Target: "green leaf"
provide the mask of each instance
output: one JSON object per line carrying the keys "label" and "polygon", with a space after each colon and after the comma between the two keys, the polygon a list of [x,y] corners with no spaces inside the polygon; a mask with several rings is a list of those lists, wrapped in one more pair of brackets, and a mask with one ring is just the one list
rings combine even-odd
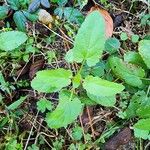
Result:
{"label": "green leaf", "polygon": [[58,5],[63,6],[67,4],[68,0],[57,0]]}
{"label": "green leaf", "polygon": [[146,130],[150,131],[150,118],[146,119],[142,119],[137,122],[134,126],[134,128],[141,129],[142,130]]}
{"label": "green leaf", "polygon": [[82,136],[83,136],[82,133],[83,133],[82,128],[78,126],[78,127],[73,128],[72,136],[74,139],[75,140],[81,140]]}
{"label": "green leaf", "polygon": [[36,144],[32,144],[30,147],[29,145],[27,150],[39,150],[39,148]]}
{"label": "green leaf", "polygon": [[12,9],[17,10],[21,7],[20,6],[19,0],[7,0],[7,2],[10,6]]}
{"label": "green leaf", "polygon": [[80,99],[82,103],[88,106],[92,106],[98,104],[96,102],[92,100],[88,97],[85,95],[84,96],[80,96]]}
{"label": "green leaf", "polygon": [[72,22],[79,24],[81,24],[83,21],[83,16],[79,10],[72,7],[65,7],[64,10],[64,18],[69,21]]}
{"label": "green leaf", "polygon": [[70,92],[66,91],[62,91],[61,93],[60,91],[59,99],[59,103],[56,109],[51,113],[47,113],[46,119],[46,123],[47,122],[49,127],[51,128],[55,128],[56,130],[56,128],[65,127],[69,124],[73,122],[78,116],[81,113],[82,109],[82,105],[80,101],[77,96],[71,94]]}
{"label": "green leaf", "polygon": [[76,88],[80,86],[81,80],[82,78],[80,74],[78,73],[75,77],[74,75],[73,82],[73,88]]}
{"label": "green leaf", "polygon": [[111,107],[115,105],[116,101],[116,99],[115,95],[109,96],[98,96],[88,93],[87,94],[90,99],[98,104],[100,104],[107,107]]}
{"label": "green leaf", "polygon": [[137,43],[139,40],[139,36],[137,34],[133,34],[131,37],[131,41],[134,43]]}
{"label": "green leaf", "polygon": [[142,16],[141,20],[141,24],[142,26],[146,26],[146,25],[150,26],[150,14],[145,14],[147,15]]}
{"label": "green leaf", "polygon": [[127,113],[127,118],[132,118],[137,116],[137,112],[138,108],[140,108],[142,103],[143,105],[147,100],[146,99],[147,97],[145,92],[143,91],[139,91],[133,95],[131,99],[128,107],[125,111],[126,115]]}
{"label": "green leaf", "polygon": [[150,46],[150,40],[141,40],[139,43],[139,49],[138,47],[139,53],[144,61],[148,68],[150,69],[150,54],[149,50]]}
{"label": "green leaf", "polygon": [[120,91],[124,90],[124,86],[123,85],[112,82],[105,80],[102,79],[98,77],[88,76],[87,76],[84,81],[83,86],[83,87],[87,92],[87,94],[91,99],[99,104],[106,106],[113,106],[115,103],[115,96],[116,94],[122,92]]}
{"label": "green leaf", "polygon": [[150,135],[148,130],[143,130],[135,128],[134,129],[134,133],[135,137],[145,139],[143,140],[149,139],[150,141]]}
{"label": "green leaf", "polygon": [[73,50],[71,49],[66,53],[65,58],[65,60],[69,63],[73,63],[74,59],[73,61]]}
{"label": "green leaf", "polygon": [[57,15],[61,18],[65,17],[63,18],[67,20],[67,21],[75,23],[80,24],[83,22],[84,18],[80,11],[79,10],[72,7],[65,7],[59,6],[61,7],[56,8],[54,12],[55,14],[56,15]]}
{"label": "green leaf", "polygon": [[28,38],[26,34],[22,32],[16,31],[10,31],[6,32],[0,33],[0,49],[6,51],[10,51],[17,48],[24,43],[25,43],[25,42]]}
{"label": "green leaf", "polygon": [[43,98],[41,99],[37,102],[37,109],[43,113],[47,110],[45,109],[52,110],[52,103],[46,99]]}
{"label": "green leaf", "polygon": [[118,39],[114,38],[110,38],[108,39],[107,39],[105,43],[105,47],[106,51],[110,53],[110,54],[114,54],[113,53],[117,52],[117,51],[120,47],[120,43]]}
{"label": "green leaf", "polygon": [[38,19],[38,15],[36,14],[32,14],[27,11],[23,11],[24,16],[29,20],[33,22],[37,21]]}
{"label": "green leaf", "polygon": [[26,100],[27,96],[23,96],[25,97],[20,97],[20,99],[19,99],[7,107],[9,110],[15,110],[17,108]]}
{"label": "green leaf", "polygon": [[124,41],[128,39],[127,33],[123,32],[122,32],[120,36],[121,40]]}
{"label": "green leaf", "polygon": [[150,106],[140,106],[137,110],[136,112],[139,117],[142,118],[150,118]]}
{"label": "green leaf", "polygon": [[2,20],[6,18],[10,9],[8,6],[0,6],[0,20]]}
{"label": "green leaf", "polygon": [[78,32],[75,39],[73,51],[73,56],[75,61],[78,62],[87,61],[87,64],[90,66],[94,66],[98,61],[99,63],[99,59],[102,55],[102,53],[104,49],[104,44],[106,39],[105,34],[105,24],[104,19],[97,10],[88,15],[78,31]]}
{"label": "green leaf", "polygon": [[109,64],[114,74],[119,78],[123,80],[128,84],[135,87],[140,87],[142,84],[142,80],[139,78],[143,78],[145,75],[145,71],[143,69],[132,64],[129,64],[124,62],[120,59],[116,57],[110,57],[108,61],[109,61]]}
{"label": "green leaf", "polygon": [[25,32],[26,30],[26,21],[27,21],[25,16],[24,15],[22,11],[17,11],[16,13],[15,11],[13,18],[17,27],[19,31]]}
{"label": "green leaf", "polygon": [[123,89],[124,91],[124,86],[120,84],[112,82],[99,78],[100,77],[87,76],[84,81],[83,85],[84,89],[86,89],[87,92],[92,94],[96,96],[111,96],[121,92]]}
{"label": "green leaf", "polygon": [[71,82],[72,74],[70,70],[66,70],[61,68],[59,69],[51,70],[47,70],[39,71],[36,73],[36,77],[32,80],[31,84],[32,88],[38,91],[39,92],[43,92],[48,93],[55,92],[60,90],[64,87],[68,86]]}
{"label": "green leaf", "polygon": [[145,67],[144,61],[142,59],[139,53],[134,51],[130,51],[126,53],[125,53],[124,57],[124,61],[130,63],[135,64],[140,66]]}

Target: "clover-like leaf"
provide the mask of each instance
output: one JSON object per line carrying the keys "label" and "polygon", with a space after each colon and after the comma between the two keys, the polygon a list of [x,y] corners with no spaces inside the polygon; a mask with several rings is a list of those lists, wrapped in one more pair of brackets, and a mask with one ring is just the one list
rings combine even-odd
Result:
{"label": "clover-like leaf", "polygon": [[82,104],[80,100],[79,100],[77,96],[73,95],[68,91],[61,91],[59,97],[59,103],[56,109],[51,113],[47,113],[46,119],[46,123],[47,121],[49,127],[52,128],[56,128],[65,127],[69,124],[73,122],[78,116],[81,113],[82,109]]}
{"label": "clover-like leaf", "polygon": [[38,91],[39,92],[43,92],[48,93],[55,92],[60,90],[64,87],[68,86],[71,82],[71,80],[72,74],[70,70],[66,70],[61,68],[59,69],[51,70],[47,70],[39,71],[36,73],[36,77],[32,80],[31,84],[32,88]]}
{"label": "clover-like leaf", "polygon": [[51,110],[52,109],[52,105],[51,101],[46,100],[48,99],[43,98],[41,99],[37,102],[37,109],[43,113],[44,113],[46,109]]}
{"label": "clover-like leaf", "polygon": [[18,31],[7,31],[9,32],[4,32],[0,34],[0,49],[6,51],[10,51],[17,48],[25,42],[28,38],[26,34],[22,32]]}

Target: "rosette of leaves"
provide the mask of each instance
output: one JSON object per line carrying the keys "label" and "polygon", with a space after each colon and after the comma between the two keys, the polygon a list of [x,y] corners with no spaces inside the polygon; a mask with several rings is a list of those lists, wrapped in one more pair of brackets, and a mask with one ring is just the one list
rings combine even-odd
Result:
{"label": "rosette of leaves", "polygon": [[[38,91],[38,92],[51,93],[57,92],[59,95],[59,100],[58,105],[54,111],[47,113],[46,118],[47,123],[50,128],[54,128],[67,127],[67,125],[71,123],[79,116],[82,111],[85,104],[90,104],[96,105],[94,104],[99,104],[103,106],[110,107],[114,106],[116,100],[115,96],[123,90],[124,90],[124,86],[121,84],[108,81],[96,76],[89,75],[85,77],[82,77],[81,74],[82,67],[85,62],[89,66],[93,66],[97,64],[102,55],[104,48],[106,39],[105,36],[105,24],[103,16],[97,11],[94,11],[88,15],[83,23],[80,28],[76,36],[73,49],[71,51],[72,56],[72,61],[82,64],[80,69],[74,76],[71,70],[64,69],[62,68],[47,70],[38,71],[35,78],[32,80],[31,84],[32,88]],[[80,97],[76,92],[76,89],[81,90],[85,96]],[[69,85],[71,90],[67,90]],[[65,56],[68,57],[70,56]]]}
{"label": "rosette of leaves", "polygon": [[67,5],[68,0],[53,0],[51,1],[58,4],[58,6],[54,11],[55,15],[58,15],[62,20],[62,18],[70,22],[77,23],[77,24],[81,24],[83,22],[84,18],[84,17],[81,12],[77,9],[72,7],[65,7],[66,3]]}
{"label": "rosette of leaves", "polygon": [[29,0],[7,0],[7,5],[0,6],[0,20],[7,18],[10,11],[12,10],[13,15],[13,19],[19,31],[21,31],[25,32],[26,30],[26,24],[28,20],[31,21],[35,21],[39,18],[38,17],[36,14],[32,14],[28,11],[27,10],[29,4]]}
{"label": "rosette of leaves", "polygon": [[33,0],[30,4],[28,8],[28,11],[31,13],[33,13],[37,11],[40,7],[41,6],[45,8],[50,8],[50,4],[49,0]]}

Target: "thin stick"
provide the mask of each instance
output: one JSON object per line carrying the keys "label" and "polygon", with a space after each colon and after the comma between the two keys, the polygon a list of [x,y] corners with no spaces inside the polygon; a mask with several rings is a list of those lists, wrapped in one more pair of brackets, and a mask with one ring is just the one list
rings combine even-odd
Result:
{"label": "thin stick", "polygon": [[29,142],[30,141],[30,137],[31,137],[33,131],[34,125],[36,122],[38,115],[39,111],[38,111],[33,122],[33,124],[29,134],[28,138],[26,142],[26,144],[24,148],[24,150],[26,150]]}
{"label": "thin stick", "polygon": [[86,108],[89,120],[90,127],[92,132],[92,136],[95,140],[95,133],[92,123],[92,121],[90,113],[88,106]]}
{"label": "thin stick", "polygon": [[[53,33],[61,38],[69,42],[69,43],[73,44],[73,40],[68,37],[68,38],[63,37],[63,36],[60,35],[45,25],[45,24],[42,24],[45,27]],[[41,23],[40,23],[41,24]]]}

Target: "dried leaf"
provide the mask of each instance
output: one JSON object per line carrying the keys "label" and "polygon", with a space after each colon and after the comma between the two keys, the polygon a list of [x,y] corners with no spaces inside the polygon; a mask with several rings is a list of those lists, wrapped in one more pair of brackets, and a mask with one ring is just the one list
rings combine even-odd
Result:
{"label": "dried leaf", "polygon": [[40,9],[39,14],[38,12],[39,20],[39,21],[46,25],[50,24],[53,20],[52,16],[45,10],[44,9]]}
{"label": "dried leaf", "polygon": [[105,150],[116,150],[122,145],[124,145],[128,143],[131,139],[131,130],[127,127],[126,127],[123,129],[117,134],[108,140],[105,145]]}
{"label": "dried leaf", "polygon": [[97,6],[91,7],[91,8],[89,12],[90,13],[94,11],[95,10],[97,10],[101,13],[105,20],[106,28],[106,37],[108,38],[112,36],[113,32],[113,21],[109,13],[105,10],[96,5]]}
{"label": "dried leaf", "polygon": [[30,66],[29,75],[30,79],[34,79],[33,78],[38,70],[42,68],[44,64],[44,60],[42,59],[43,60],[39,60],[35,62]]}

